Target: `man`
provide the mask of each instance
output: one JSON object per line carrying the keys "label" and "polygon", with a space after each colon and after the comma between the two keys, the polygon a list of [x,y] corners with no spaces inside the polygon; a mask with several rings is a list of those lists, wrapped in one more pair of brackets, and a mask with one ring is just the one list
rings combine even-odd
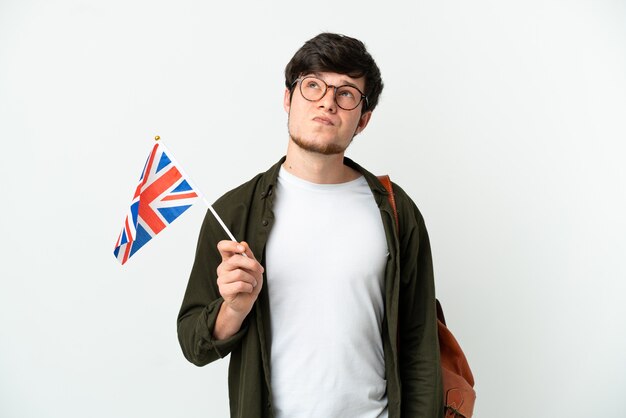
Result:
{"label": "man", "polygon": [[323,33],[306,42],[285,68],[286,86],[283,105],[288,115],[289,142],[286,155],[276,165],[220,198],[213,206],[240,242],[221,240],[215,249],[215,242],[226,235],[209,213],[202,226],[195,260],[178,319],[179,340],[187,360],[200,366],[230,354],[229,381],[231,417],[304,417],[327,418],[368,417],[438,418],[443,415],[443,406],[430,246],[422,215],[404,191],[394,184],[400,231],[398,233],[386,191],[376,177],[343,155],[355,136],[366,128],[383,87],[378,67],[361,42],[342,35]]}

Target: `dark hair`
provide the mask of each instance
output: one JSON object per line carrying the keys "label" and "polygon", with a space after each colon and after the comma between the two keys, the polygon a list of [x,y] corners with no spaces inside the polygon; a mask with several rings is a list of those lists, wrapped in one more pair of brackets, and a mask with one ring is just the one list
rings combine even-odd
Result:
{"label": "dark hair", "polygon": [[291,90],[296,79],[302,75],[315,72],[333,72],[347,75],[354,78],[365,77],[365,94],[367,99],[362,108],[364,112],[375,108],[383,88],[383,84],[379,69],[372,56],[368,53],[364,44],[359,40],[343,35],[331,33],[321,33],[308,41],[296,52],[285,68],[285,83],[287,88]]}

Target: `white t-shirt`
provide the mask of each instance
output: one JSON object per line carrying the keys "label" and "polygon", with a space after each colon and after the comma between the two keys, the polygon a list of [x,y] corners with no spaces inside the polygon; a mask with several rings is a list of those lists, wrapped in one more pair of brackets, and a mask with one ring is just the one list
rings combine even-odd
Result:
{"label": "white t-shirt", "polygon": [[343,184],[318,184],[307,182],[281,169],[278,179],[274,208],[275,220],[266,248],[267,285],[269,294],[271,323],[271,381],[274,406],[277,418],[314,418],[387,417],[386,379],[382,337],[382,321],[384,313],[384,273],[388,252],[385,234],[380,213],[368,184],[363,177]]}

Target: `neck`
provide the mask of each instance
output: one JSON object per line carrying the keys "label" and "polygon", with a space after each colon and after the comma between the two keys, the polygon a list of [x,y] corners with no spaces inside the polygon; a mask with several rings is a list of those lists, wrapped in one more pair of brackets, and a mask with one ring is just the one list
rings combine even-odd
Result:
{"label": "neck", "polygon": [[286,160],[282,166],[292,174],[302,179],[313,183],[322,184],[335,184],[344,183],[358,178],[360,174],[351,168],[343,164],[344,153],[329,155],[303,150],[290,140],[287,151]]}

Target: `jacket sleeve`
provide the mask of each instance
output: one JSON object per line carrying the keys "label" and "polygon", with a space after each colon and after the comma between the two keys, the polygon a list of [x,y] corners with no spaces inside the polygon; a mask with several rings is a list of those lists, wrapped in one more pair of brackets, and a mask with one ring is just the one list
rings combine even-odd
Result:
{"label": "jacket sleeve", "polygon": [[216,270],[221,261],[221,257],[216,247],[219,240],[228,239],[211,213],[207,211],[200,233],[193,266],[177,321],[178,338],[184,355],[192,363],[198,366],[203,366],[219,358],[225,357],[239,344],[247,329],[247,321],[244,321],[240,332],[225,340],[215,340],[212,335],[218,313],[223,300],[218,291]]}
{"label": "jacket sleeve", "polygon": [[399,364],[402,387],[402,418],[436,418],[443,417],[443,394],[436,314],[435,291],[431,251],[429,240],[423,217],[415,205],[402,189],[395,186],[398,207],[400,228],[400,296],[399,319]]}

